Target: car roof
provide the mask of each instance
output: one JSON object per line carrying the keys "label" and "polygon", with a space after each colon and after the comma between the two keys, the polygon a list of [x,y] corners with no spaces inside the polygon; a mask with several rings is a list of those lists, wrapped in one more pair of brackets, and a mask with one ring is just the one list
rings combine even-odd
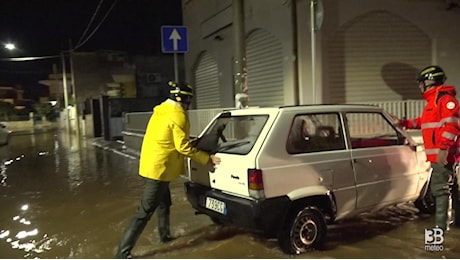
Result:
{"label": "car roof", "polygon": [[225,110],[231,112],[236,115],[259,114],[268,114],[280,112],[288,112],[288,111],[308,113],[309,112],[338,112],[367,111],[371,112],[382,111],[383,109],[379,107],[374,105],[360,104],[312,104],[310,105],[292,105],[288,106],[266,107],[251,107],[244,109],[235,109]]}

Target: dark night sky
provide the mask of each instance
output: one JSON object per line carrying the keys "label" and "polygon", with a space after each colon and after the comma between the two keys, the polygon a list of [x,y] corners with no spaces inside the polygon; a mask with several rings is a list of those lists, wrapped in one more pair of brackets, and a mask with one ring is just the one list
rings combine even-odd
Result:
{"label": "dark night sky", "polygon": [[[26,98],[37,94],[43,87],[36,82],[41,79],[45,79],[51,71],[51,64],[60,62],[59,58],[38,61],[20,62],[5,61],[4,59],[10,57],[21,57],[58,55],[62,49],[69,49],[69,40],[70,38],[74,47],[79,41],[101,0],[0,0],[0,73],[0,84],[21,84],[25,90]],[[161,53],[160,25],[182,25],[181,12],[181,0],[103,0],[95,17],[86,35],[90,35],[114,3],[114,7],[91,38],[76,51],[113,50],[127,51],[131,54],[152,55]],[[3,48],[3,44],[9,41],[15,43],[18,49],[11,54]]]}

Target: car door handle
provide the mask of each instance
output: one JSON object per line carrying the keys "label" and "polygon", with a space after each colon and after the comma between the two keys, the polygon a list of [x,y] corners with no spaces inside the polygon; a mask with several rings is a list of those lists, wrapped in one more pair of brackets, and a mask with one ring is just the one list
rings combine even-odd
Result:
{"label": "car door handle", "polygon": [[[373,162],[373,160],[372,159],[368,159],[367,162],[367,163],[372,164]],[[357,159],[353,159],[353,163],[358,163],[358,160]]]}

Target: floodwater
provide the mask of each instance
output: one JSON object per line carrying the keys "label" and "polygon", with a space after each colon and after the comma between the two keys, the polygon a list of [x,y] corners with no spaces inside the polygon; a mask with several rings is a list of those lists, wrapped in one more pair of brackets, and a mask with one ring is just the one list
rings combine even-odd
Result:
{"label": "floodwater", "polygon": [[[143,184],[137,173],[138,159],[93,146],[90,141],[59,133],[37,133],[12,136],[8,145],[0,147],[1,170],[0,175],[0,258],[113,258],[122,230],[137,207]],[[452,228],[445,237],[443,252],[426,252],[424,248],[424,229],[432,227],[433,217],[417,214],[417,210],[410,204],[401,204],[381,211],[338,223],[330,227],[325,248],[298,256],[284,255],[278,247],[276,240],[261,237],[230,226],[216,226],[205,215],[195,215],[184,195],[182,180],[171,183],[173,204],[171,211],[172,233],[177,239],[168,244],[160,244],[157,234],[155,218],[148,224],[133,251],[135,258],[460,258],[460,229]]]}

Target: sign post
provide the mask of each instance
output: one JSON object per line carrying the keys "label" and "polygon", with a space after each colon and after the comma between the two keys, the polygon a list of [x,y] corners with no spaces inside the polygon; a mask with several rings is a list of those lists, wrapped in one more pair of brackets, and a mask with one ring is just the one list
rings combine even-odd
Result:
{"label": "sign post", "polygon": [[177,57],[177,53],[188,53],[188,41],[187,28],[184,26],[161,26],[162,52],[165,53],[173,53],[174,57],[174,73],[175,81],[178,82],[179,80],[178,62]]}

